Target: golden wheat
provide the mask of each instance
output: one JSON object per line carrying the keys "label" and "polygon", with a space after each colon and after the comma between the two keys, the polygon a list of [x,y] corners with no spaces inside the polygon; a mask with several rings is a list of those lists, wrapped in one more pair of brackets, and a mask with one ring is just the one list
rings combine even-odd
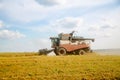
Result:
{"label": "golden wheat", "polygon": [[25,80],[82,80],[88,80],[90,79],[94,80],[99,79],[116,79],[116,80],[120,79],[120,56],[103,56],[92,54],[78,56],[78,55],[60,56],[40,56],[35,53],[27,55],[27,53],[22,54],[18,53],[19,54],[1,54],[0,57],[0,79],[7,80],[20,80],[18,79]]}

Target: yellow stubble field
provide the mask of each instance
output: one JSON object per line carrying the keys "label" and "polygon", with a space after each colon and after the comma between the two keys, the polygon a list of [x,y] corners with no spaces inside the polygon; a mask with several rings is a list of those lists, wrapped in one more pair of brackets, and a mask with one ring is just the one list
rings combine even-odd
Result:
{"label": "yellow stubble field", "polygon": [[17,53],[1,53],[0,56],[0,80],[100,80],[98,79],[107,80],[120,80],[120,56],[114,55],[108,55],[104,56],[93,53],[88,54],[84,55],[76,55],[58,56],[41,56],[36,54],[38,53],[19,53],[15,52]]}

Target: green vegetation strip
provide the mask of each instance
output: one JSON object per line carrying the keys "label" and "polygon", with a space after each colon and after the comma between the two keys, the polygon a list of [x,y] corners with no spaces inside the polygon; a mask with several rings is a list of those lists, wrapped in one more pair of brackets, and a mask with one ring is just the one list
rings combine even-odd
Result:
{"label": "green vegetation strip", "polygon": [[78,55],[60,56],[40,56],[33,53],[34,55],[30,54],[32,55],[27,56],[22,54],[22,56],[17,54],[17,57],[15,56],[16,54],[10,54],[13,56],[6,56],[0,55],[0,80],[37,80],[82,80],[90,80],[88,79],[96,80],[100,79],[105,80],[119,80],[120,78],[120,56],[102,56],[93,54],[85,55],[78,56]]}

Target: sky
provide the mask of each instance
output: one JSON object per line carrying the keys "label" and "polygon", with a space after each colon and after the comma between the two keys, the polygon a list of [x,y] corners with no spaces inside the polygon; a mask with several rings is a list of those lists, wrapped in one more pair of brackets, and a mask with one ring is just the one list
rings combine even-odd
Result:
{"label": "sky", "polygon": [[91,44],[91,48],[94,49],[103,49],[120,48],[120,0],[0,0],[0,52],[14,52],[19,51],[23,52],[32,51],[38,51],[39,49],[46,48],[51,48],[51,42],[49,38],[53,36],[57,36],[61,32],[65,33],[69,33],[74,30],[75,31],[76,31],[74,35],[78,36],[82,36],[88,38],[95,38],[95,42]]}

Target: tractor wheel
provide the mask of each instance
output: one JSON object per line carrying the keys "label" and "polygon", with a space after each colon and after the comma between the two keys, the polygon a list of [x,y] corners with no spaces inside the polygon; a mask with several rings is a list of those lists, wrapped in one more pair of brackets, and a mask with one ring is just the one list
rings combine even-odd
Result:
{"label": "tractor wheel", "polygon": [[86,53],[84,50],[80,50],[79,53],[79,55],[82,55]]}
{"label": "tractor wheel", "polygon": [[66,53],[67,53],[65,48],[59,48],[58,51],[58,55],[66,55]]}

